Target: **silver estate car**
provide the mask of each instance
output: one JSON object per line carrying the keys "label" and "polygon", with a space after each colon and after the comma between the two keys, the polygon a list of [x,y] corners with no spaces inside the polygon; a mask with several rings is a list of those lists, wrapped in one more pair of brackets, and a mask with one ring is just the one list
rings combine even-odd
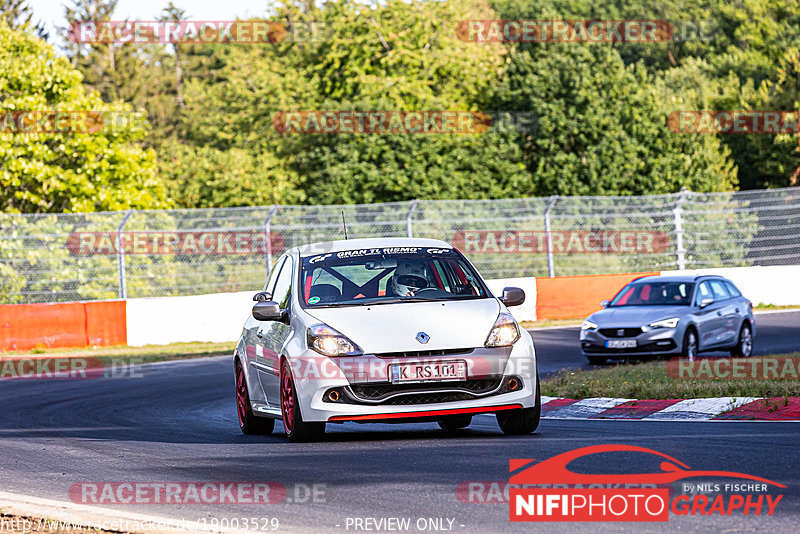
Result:
{"label": "silver estate car", "polygon": [[603,364],[610,358],[681,355],[693,360],[701,351],[729,351],[736,356],[748,356],[752,355],[755,324],[752,303],[746,299],[731,281],[719,276],[648,276],[633,281],[627,285],[611,300],[602,302],[603,309],[587,317],[581,328],[580,340],[583,353],[592,364]]}
{"label": "silver estate car", "polygon": [[444,431],[467,427],[475,414],[494,414],[503,433],[528,434],[538,427],[540,415],[539,381],[533,342],[529,333],[521,329],[507,308],[524,303],[525,295],[520,288],[505,288],[501,297],[494,296],[469,261],[449,244],[438,240],[393,238],[385,239],[357,239],[316,244],[291,249],[279,258],[246,323],[234,354],[237,405],[240,427],[244,434],[272,433],[275,419],[280,419],[291,442],[319,439],[329,423],[358,422],[437,422]]}

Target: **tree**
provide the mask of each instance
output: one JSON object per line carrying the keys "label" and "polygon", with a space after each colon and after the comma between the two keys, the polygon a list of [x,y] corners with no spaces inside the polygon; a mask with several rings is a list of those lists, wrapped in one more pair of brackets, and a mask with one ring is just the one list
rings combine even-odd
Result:
{"label": "tree", "polygon": [[626,66],[617,52],[610,45],[574,46],[568,45],[552,45],[548,53],[534,58],[526,49],[513,54],[501,81],[492,97],[497,109],[530,109],[537,114],[537,127],[533,132],[518,137],[524,162],[532,178],[524,195],[633,195],[676,192],[684,186],[696,191],[730,191],[736,184],[736,170],[714,136],[695,136],[673,133],[668,129],[666,118],[669,110],[663,104],[665,95],[659,92],[653,80],[641,66]]}
{"label": "tree", "polygon": [[44,25],[41,21],[34,21],[33,9],[28,5],[27,0],[0,0],[0,19],[4,19],[8,26],[14,29],[19,29],[25,27],[31,28],[36,35],[46,40],[48,38],[48,34]]}
{"label": "tree", "polygon": [[[81,74],[44,42],[23,31],[13,30],[0,20],[0,111],[4,119],[0,142],[0,205],[4,211],[36,213],[71,212],[166,207],[164,191],[155,174],[154,152],[140,148],[139,144],[146,133],[146,124],[137,121],[129,105],[104,103],[96,93],[86,91],[81,84]],[[114,113],[121,121],[107,122],[97,131],[83,131],[76,126],[70,132],[30,133],[15,133],[7,121],[15,115],[9,112],[21,110],[47,112],[54,110],[69,112],[89,112],[108,115]]]}

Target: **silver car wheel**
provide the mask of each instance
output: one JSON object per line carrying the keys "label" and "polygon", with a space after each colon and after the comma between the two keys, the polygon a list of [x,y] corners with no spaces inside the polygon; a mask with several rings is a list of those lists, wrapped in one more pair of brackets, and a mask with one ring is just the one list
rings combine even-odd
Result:
{"label": "silver car wheel", "polygon": [[697,339],[694,330],[690,330],[686,335],[685,350],[685,355],[690,361],[694,361],[696,358],[698,350],[697,349]]}
{"label": "silver car wheel", "polygon": [[739,352],[743,357],[747,357],[751,356],[752,352],[753,345],[752,338],[752,334],[751,330],[749,326],[745,325],[742,329],[740,336],[740,347]]}

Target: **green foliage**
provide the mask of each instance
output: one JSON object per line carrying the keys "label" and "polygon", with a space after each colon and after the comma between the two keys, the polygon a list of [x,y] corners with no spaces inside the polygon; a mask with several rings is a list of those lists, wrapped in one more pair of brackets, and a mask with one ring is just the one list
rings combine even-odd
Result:
{"label": "green foliage", "polygon": [[[138,146],[147,131],[134,120],[127,120],[115,126],[108,123],[96,133],[0,133],[0,205],[4,211],[37,213],[91,211],[160,207],[165,207],[164,191],[154,173],[154,153]],[[0,111],[92,111],[102,113],[117,112],[130,119],[130,105],[104,103],[98,95],[86,91],[81,84],[81,76],[64,58],[58,57],[46,43],[23,31],[13,30],[0,21]]]}
{"label": "green foliage", "polygon": [[674,192],[685,186],[696,191],[730,190],[735,184],[735,171],[715,139],[671,133],[667,125],[663,96],[643,68],[625,65],[617,52],[609,46],[576,46],[568,45],[552,45],[548,53],[533,57],[529,51],[520,51],[514,54],[494,95],[494,107],[502,109],[535,109],[539,119],[535,131],[519,138],[523,159],[532,179],[520,196],[548,194],[572,195],[655,194]]}

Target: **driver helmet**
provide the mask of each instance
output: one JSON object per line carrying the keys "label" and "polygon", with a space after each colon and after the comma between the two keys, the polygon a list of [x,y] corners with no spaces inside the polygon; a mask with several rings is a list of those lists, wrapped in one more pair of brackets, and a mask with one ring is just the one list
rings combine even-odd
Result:
{"label": "driver helmet", "polygon": [[395,294],[399,296],[413,296],[418,290],[429,287],[425,266],[421,263],[407,260],[399,263],[391,279],[391,286]]}

